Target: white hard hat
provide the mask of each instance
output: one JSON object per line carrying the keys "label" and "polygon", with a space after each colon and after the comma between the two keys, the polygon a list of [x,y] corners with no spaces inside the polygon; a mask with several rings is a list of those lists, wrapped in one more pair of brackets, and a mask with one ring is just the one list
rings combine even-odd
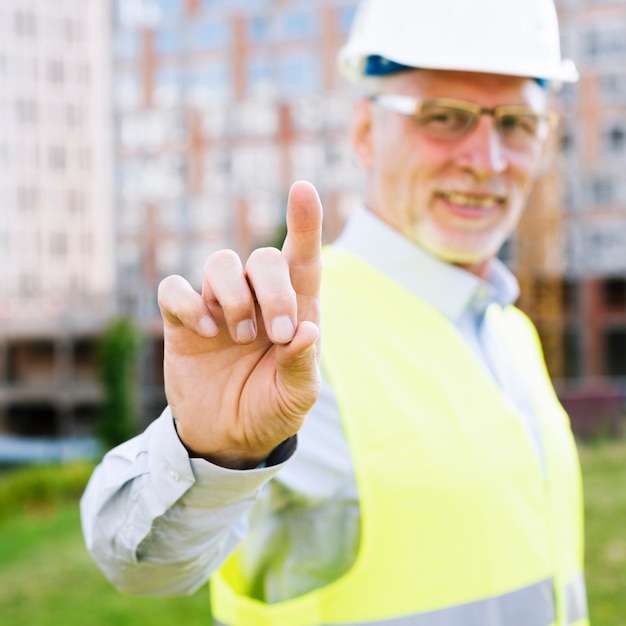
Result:
{"label": "white hard hat", "polygon": [[339,65],[343,73],[352,80],[360,80],[366,73],[367,60],[372,57],[415,68],[471,71],[530,77],[549,81],[574,82],[578,77],[574,62],[561,58],[558,24],[556,10],[552,0],[362,0],[357,10],[348,41],[339,52]]}

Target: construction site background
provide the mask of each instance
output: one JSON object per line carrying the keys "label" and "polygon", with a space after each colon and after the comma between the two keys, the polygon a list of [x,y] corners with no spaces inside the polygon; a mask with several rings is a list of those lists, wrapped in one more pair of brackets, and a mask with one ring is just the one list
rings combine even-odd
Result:
{"label": "construction site background", "polygon": [[[332,241],[358,200],[362,181],[346,142],[346,123],[354,95],[335,70],[335,54],[346,35],[356,2],[352,0],[236,0],[123,0],[92,3],[70,0],[55,6],[42,0],[8,0],[0,6],[0,75],[4,85],[0,101],[0,189],[4,217],[0,226],[0,252],[6,261],[0,268],[0,460],[94,454],[93,433],[103,395],[97,376],[96,343],[107,323],[119,317],[131,318],[145,338],[136,371],[137,430],[156,417],[165,405],[162,383],[162,334],[156,299],[157,284],[166,275],[179,272],[197,285],[204,259],[215,249],[231,247],[244,256],[256,246],[276,241],[282,231],[286,193],[293,179],[307,178],[317,185],[325,207],[325,241]],[[561,0],[558,4],[565,55],[574,58],[581,73],[580,83],[562,88],[555,100],[562,118],[552,137],[545,171],[534,190],[518,233],[501,254],[519,278],[522,294],[518,304],[535,321],[543,341],[548,368],[578,436],[586,438],[620,433],[626,410],[626,179],[626,2]]]}

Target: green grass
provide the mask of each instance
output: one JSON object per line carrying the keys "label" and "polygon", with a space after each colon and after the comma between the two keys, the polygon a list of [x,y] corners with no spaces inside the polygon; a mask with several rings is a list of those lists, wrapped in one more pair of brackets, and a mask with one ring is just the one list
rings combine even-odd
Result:
{"label": "green grass", "polygon": [[20,514],[0,524],[0,621],[8,626],[135,626],[139,624],[163,626],[181,623],[190,625],[210,623],[208,617],[209,605],[208,588],[191,597],[167,598],[137,598],[120,594],[109,585],[93,564],[85,550],[80,531],[78,508],[67,504],[51,510]]}
{"label": "green grass", "polygon": [[[191,597],[167,598],[135,598],[118,593],[107,583],[86,552],[81,535],[78,508],[73,496],[75,489],[62,489],[50,470],[45,471],[45,481],[40,470],[35,470],[34,477],[18,476],[20,485],[34,483],[45,496],[41,502],[27,499],[10,514],[0,515],[0,624],[10,626],[134,626],[141,624],[156,626],[209,624],[209,600],[207,587]],[[587,539],[587,578],[592,626],[623,626],[626,622],[626,441],[583,446],[581,450],[586,497]],[[0,493],[15,493],[8,489],[9,474],[0,475]],[[74,485],[77,470],[65,471],[66,481]],[[52,491],[40,487],[41,483],[58,485]]]}
{"label": "green grass", "polygon": [[137,598],[118,593],[105,579],[90,559],[83,542],[77,501],[92,468],[84,465],[33,467],[0,473],[0,624],[9,626],[134,626],[145,624],[152,626],[210,624],[208,587],[191,597],[163,598]]}
{"label": "green grass", "polygon": [[626,622],[626,441],[601,443],[591,446],[581,446],[580,450],[585,492],[586,537],[586,573],[592,626],[623,626]]}

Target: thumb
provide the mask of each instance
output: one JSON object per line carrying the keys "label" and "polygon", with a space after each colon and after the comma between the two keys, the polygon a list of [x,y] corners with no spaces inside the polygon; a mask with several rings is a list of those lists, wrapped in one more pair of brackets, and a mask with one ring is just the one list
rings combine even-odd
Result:
{"label": "thumb", "polygon": [[298,324],[296,334],[290,344],[276,345],[277,382],[277,389],[284,405],[284,410],[293,417],[302,417],[310,410],[319,395],[321,387],[321,377],[317,353],[318,349],[319,329],[315,324],[309,321],[304,321]]}

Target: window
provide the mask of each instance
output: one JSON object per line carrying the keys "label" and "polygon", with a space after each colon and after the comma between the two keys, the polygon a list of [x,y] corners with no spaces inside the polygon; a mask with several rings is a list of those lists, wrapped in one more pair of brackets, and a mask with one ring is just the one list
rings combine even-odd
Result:
{"label": "window", "polygon": [[34,14],[24,11],[17,11],[14,15],[14,27],[15,33],[19,36],[27,36],[34,37],[36,34],[36,19]]}
{"label": "window", "polygon": [[86,256],[91,256],[93,253],[93,233],[89,232],[83,232],[80,239],[81,247],[81,252]]}
{"label": "window", "polygon": [[289,96],[317,92],[321,86],[321,60],[315,53],[305,53],[290,55],[280,60],[279,65],[279,82],[282,93]]}
{"label": "window", "polygon": [[34,100],[20,99],[16,103],[17,116],[17,121],[22,124],[29,125],[35,124],[37,121],[37,104]]}
{"label": "window", "polygon": [[38,294],[40,290],[40,277],[35,274],[21,274],[19,281],[19,285],[20,295],[24,297],[32,297]]}
{"label": "window", "polygon": [[339,7],[337,10],[337,17],[336,19],[339,32],[345,35],[349,32],[354,16],[356,9],[356,2],[354,5]]}
{"label": "window", "polygon": [[301,179],[316,180],[319,176],[325,164],[325,155],[324,146],[319,143],[303,143],[295,143],[291,148],[290,153],[290,160],[292,175],[294,179]]}
{"label": "window", "polygon": [[82,63],[78,65],[77,78],[78,82],[84,85],[86,85],[90,82],[90,78],[91,74],[89,65],[86,63]]}
{"label": "window", "polygon": [[[221,8],[223,4],[225,4],[226,0],[202,0],[202,4],[204,9],[209,10],[217,9]],[[233,0],[229,0],[230,3]]]}
{"label": "window", "polygon": [[577,94],[577,83],[564,83],[560,89],[557,95],[560,102],[567,105],[572,105],[575,103]]}
{"label": "window", "polygon": [[225,63],[216,62],[211,64],[191,68],[189,74],[189,89],[191,100],[196,103],[201,104],[216,99],[225,99],[231,96],[233,91],[233,86],[232,82],[233,78],[229,65]]}
{"label": "window", "polygon": [[602,95],[606,100],[615,101],[620,101],[626,99],[626,74],[607,74],[601,76],[598,78],[600,91]]}
{"label": "window", "polygon": [[48,162],[50,170],[64,170],[66,166],[66,153],[65,149],[61,146],[50,146],[48,153]]}
{"label": "window", "polygon": [[155,104],[162,106],[166,106],[174,104],[178,102],[182,93],[183,83],[183,76],[180,69],[173,67],[166,67],[160,69],[156,72],[154,92]]}
{"label": "window", "polygon": [[317,35],[319,30],[319,22],[317,14],[310,10],[296,10],[288,13],[283,16],[280,31],[283,38],[297,40],[302,39],[311,38]]}
{"label": "window", "polygon": [[239,147],[232,150],[232,178],[240,188],[248,190],[267,189],[274,188],[279,185],[278,174],[280,170],[280,154],[273,145]]}
{"label": "window", "polygon": [[78,190],[74,189],[67,190],[66,202],[67,210],[71,215],[76,215],[82,213],[84,210],[84,197],[82,193]]}
{"label": "window", "polygon": [[562,340],[563,352],[563,374],[565,378],[579,378],[582,374],[582,365],[580,339],[578,331],[572,328],[567,328],[564,332]]}
{"label": "window", "polygon": [[578,302],[579,294],[578,283],[571,280],[564,280],[562,287],[562,310],[566,315],[575,313],[578,307]]}
{"label": "window", "polygon": [[614,201],[614,188],[612,179],[608,177],[599,177],[594,179],[593,179],[591,187],[591,200],[593,204],[603,205],[610,204]]}
{"label": "window", "polygon": [[64,19],[64,32],[66,41],[71,42],[80,40],[81,30],[78,22],[68,18]]}
{"label": "window", "polygon": [[604,336],[605,374],[609,376],[626,376],[626,329],[622,328],[613,328],[605,331]]}
{"label": "window", "polygon": [[87,172],[91,169],[92,165],[92,153],[90,147],[86,146],[82,146],[77,150],[78,165],[81,170]]}
{"label": "window", "polygon": [[162,19],[166,22],[180,17],[185,3],[181,0],[155,0],[155,4],[159,11]]}
{"label": "window", "polygon": [[61,60],[49,60],[47,68],[47,72],[48,80],[52,83],[62,83],[64,80],[64,66]]}
{"label": "window", "polygon": [[[247,218],[248,224],[261,245],[282,245],[286,234],[286,228],[282,228],[285,222],[284,213],[280,200],[274,193],[260,193],[255,191],[246,197]],[[273,241],[269,240],[270,236]]]}
{"label": "window", "polygon": [[176,0],[158,2],[154,0],[116,0],[113,7],[113,16],[115,24],[122,27],[133,28],[154,28],[161,20],[165,14],[172,17],[168,12],[169,6],[165,5],[171,5],[172,9],[176,9],[176,6],[182,3]]}
{"label": "window", "polygon": [[583,232],[585,249],[581,255],[587,264],[586,270],[592,272],[600,272],[609,274],[626,272],[626,256],[624,252],[626,248],[626,223],[613,221],[600,224],[588,225]]}
{"label": "window", "polygon": [[248,88],[251,93],[256,93],[270,90],[274,82],[274,74],[272,64],[270,58],[258,56],[254,56],[248,59],[246,68],[247,78],[247,84]]}
{"label": "window", "polygon": [[141,96],[141,91],[139,77],[133,74],[125,74],[127,75],[118,74],[115,81],[114,90],[114,95],[116,99],[116,104],[122,108],[131,108],[139,104]]}
{"label": "window", "polygon": [[559,141],[560,147],[561,152],[566,154],[574,152],[575,143],[575,139],[573,129],[569,126],[564,125],[561,130]]}
{"label": "window", "polygon": [[157,31],[156,36],[156,47],[159,53],[164,54],[176,54],[181,51],[182,45],[181,34],[179,30],[170,28]]}
{"label": "window", "polygon": [[9,149],[8,145],[5,143],[0,143],[0,166],[3,170],[7,170],[10,164]]}
{"label": "window", "polygon": [[79,106],[75,104],[68,104],[66,107],[66,124],[68,128],[79,128],[82,126],[84,119],[84,110]]}
{"label": "window", "polygon": [[67,253],[67,234],[64,232],[53,233],[50,240],[50,252],[52,256],[59,257],[65,257]]}
{"label": "window", "polygon": [[35,211],[37,207],[37,190],[32,187],[19,187],[17,190],[17,204],[18,210],[26,212],[29,211]]}
{"label": "window", "polygon": [[211,48],[222,48],[228,46],[230,42],[230,29],[228,24],[223,22],[201,22],[192,24],[190,29],[189,44],[191,49],[196,50],[203,50]]}
{"label": "window", "polygon": [[[273,0],[228,0],[228,3],[234,5],[238,9],[244,11],[257,11],[265,9],[266,10]],[[227,2],[224,0],[204,0],[205,4],[210,4],[214,5]]]}
{"label": "window", "polygon": [[612,309],[626,309],[626,279],[622,278],[607,278],[602,283],[603,302],[606,307]]}
{"label": "window", "polygon": [[120,29],[115,34],[113,45],[114,56],[119,59],[133,60],[139,58],[139,36],[134,32],[127,29]]}
{"label": "window", "polygon": [[624,29],[622,24],[612,22],[593,26],[588,30],[584,39],[584,51],[587,58],[592,61],[599,61],[619,58],[623,57],[626,50],[626,42],[623,32]]}
{"label": "window", "polygon": [[262,101],[244,100],[236,105],[232,110],[233,115],[232,117],[231,126],[236,133],[245,135],[272,136],[278,131],[279,125],[279,111],[277,107],[272,104]]}
{"label": "window", "polygon": [[257,44],[266,43],[269,37],[270,29],[270,21],[265,17],[255,16],[246,21],[246,37],[249,43]]}
{"label": "window", "polygon": [[603,139],[604,141],[605,150],[611,154],[621,153],[625,152],[626,146],[626,130],[623,124],[613,124],[605,130]]}

